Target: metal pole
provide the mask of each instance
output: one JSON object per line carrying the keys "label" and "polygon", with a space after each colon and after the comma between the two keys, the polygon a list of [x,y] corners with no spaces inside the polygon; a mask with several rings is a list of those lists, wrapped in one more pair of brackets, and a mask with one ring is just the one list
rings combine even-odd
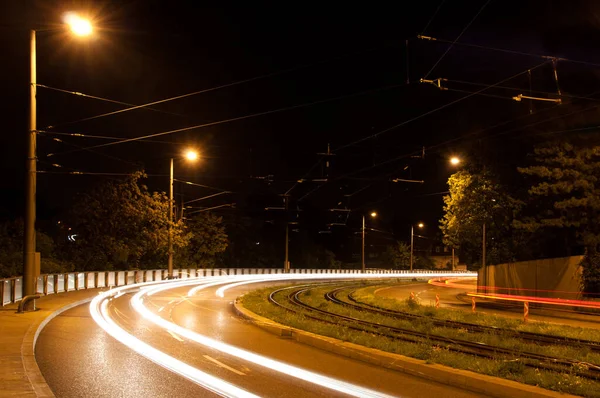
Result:
{"label": "metal pole", "polygon": [[[35,252],[36,248],[35,233],[36,207],[36,133],[37,125],[36,118],[37,114],[36,103],[36,31],[31,29],[30,34],[30,109],[29,118],[28,149],[26,167],[26,201],[24,231],[23,262],[23,289],[22,293],[23,297],[35,294],[35,282],[37,278],[35,266]],[[35,309],[35,300],[30,300],[24,307],[25,310],[31,310]]]}
{"label": "metal pole", "polygon": [[413,253],[414,235],[414,226],[411,225],[411,235],[410,254],[410,271],[414,270],[413,269]]}
{"label": "metal pole", "polygon": [[169,194],[169,208],[168,231],[168,277],[169,279],[173,277],[173,250],[172,233],[173,211],[173,194],[174,164],[174,160],[172,157],[170,160],[170,171]]}
{"label": "metal pole", "polygon": [[455,250],[456,249],[452,248],[452,271],[456,270],[455,269]]}
{"label": "metal pole", "polygon": [[288,201],[288,195],[284,196],[285,210],[286,223],[285,242],[285,250],[284,269],[284,273],[288,273],[290,272],[289,265],[289,229],[288,210],[289,206]]}
{"label": "metal pole", "polygon": [[484,222],[483,227],[483,232],[482,255],[482,266],[485,267],[486,265],[486,225]]}
{"label": "metal pole", "polygon": [[365,217],[363,214],[362,219],[362,271],[364,274],[366,270],[365,259]]}

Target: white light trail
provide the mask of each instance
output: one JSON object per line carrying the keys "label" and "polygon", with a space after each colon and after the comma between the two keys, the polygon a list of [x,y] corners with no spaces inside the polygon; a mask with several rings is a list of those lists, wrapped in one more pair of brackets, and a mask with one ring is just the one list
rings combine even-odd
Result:
{"label": "white light trail", "polygon": [[117,325],[110,317],[108,310],[108,298],[114,294],[126,289],[145,284],[134,285],[126,286],[108,291],[103,293],[92,300],[90,307],[90,313],[95,322],[114,338],[134,351],[163,367],[219,395],[226,397],[256,398],[259,397],[209,374],[205,373],[154,348],[131,335]]}
{"label": "white light trail", "polygon": [[[225,381],[203,372],[143,342],[125,331],[110,318],[107,299],[122,294],[124,290],[140,288],[140,291],[131,298],[132,307],[145,318],[169,332],[174,333],[197,343],[298,379],[340,392],[359,397],[390,397],[388,395],[289,365],[212,339],[170,322],[151,312],[143,305],[144,296],[150,296],[165,290],[194,285],[199,285],[189,290],[188,296],[193,296],[200,290],[217,285],[229,283],[216,291],[219,296],[223,298],[225,290],[245,284],[272,281],[336,279],[362,279],[432,277],[439,276],[439,274],[427,273],[375,273],[369,274],[341,273],[339,274],[286,274],[225,276],[203,277],[193,279],[150,282],[120,287],[101,294],[90,303],[90,313],[97,324],[113,337],[139,354],[203,387],[220,395],[230,397],[255,397],[255,395]],[[447,273],[444,277],[456,277],[473,276],[473,274],[457,273]]]}
{"label": "white light trail", "polygon": [[[298,379],[326,388],[357,397],[371,397],[375,398],[390,397],[389,395],[319,374],[253,353],[225,343],[218,341],[185,328],[168,321],[153,313],[144,306],[142,300],[143,296],[150,293],[155,294],[161,291],[179,287],[175,285],[150,287],[139,292],[132,297],[131,304],[134,309],[147,320],[163,328],[197,343],[222,352]],[[307,274],[276,274],[266,279],[264,275],[252,275],[235,279],[249,279],[243,283],[260,282],[267,280],[304,279],[331,279],[332,275],[322,274],[311,275]],[[199,286],[189,291],[193,294],[200,290],[227,282],[220,277],[221,280]],[[333,279],[343,279],[349,276],[337,273]],[[243,281],[232,284],[238,286]],[[179,286],[187,285],[190,283],[183,283]],[[351,274],[356,278],[358,274]],[[229,276],[228,280],[235,280]]]}

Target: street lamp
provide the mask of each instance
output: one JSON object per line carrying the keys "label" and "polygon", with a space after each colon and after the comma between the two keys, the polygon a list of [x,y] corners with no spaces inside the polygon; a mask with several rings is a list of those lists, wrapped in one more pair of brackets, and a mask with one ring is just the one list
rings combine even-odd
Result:
{"label": "street lamp", "polygon": [[[30,30],[30,93],[29,126],[26,171],[26,196],[23,255],[23,276],[22,297],[31,296],[36,293],[36,281],[39,271],[36,266],[35,261],[36,244],[35,235],[36,207],[36,175],[37,171],[36,162],[37,107],[36,98],[37,81],[36,76],[37,72],[36,63],[36,30]],[[65,16],[65,22],[77,36],[91,35],[92,29],[91,23],[73,13],[68,13],[69,17]],[[35,300],[25,302],[24,310],[35,310]]]}
{"label": "street lamp", "polygon": [[[366,270],[365,261],[365,216],[363,213],[362,220],[362,271],[364,274]],[[377,216],[377,212],[371,212],[370,215],[373,219]]]}
{"label": "street lamp", "polygon": [[[414,242],[414,225],[411,225],[411,236],[410,255],[410,271],[414,270],[413,269],[413,262]],[[421,222],[420,222],[417,224],[418,228],[422,229],[424,226],[425,225]]]}
{"label": "street lamp", "polygon": [[461,163],[461,159],[459,157],[455,156],[454,156],[449,159],[451,160],[449,160],[452,165],[456,166]]}
{"label": "street lamp", "polygon": [[[170,158],[170,172],[169,195],[169,202],[168,245],[168,279],[173,278],[173,242],[172,235],[173,213],[173,193],[174,171],[174,158]],[[199,156],[198,152],[192,149],[187,149],[184,154],[185,159],[192,162],[198,160]]]}

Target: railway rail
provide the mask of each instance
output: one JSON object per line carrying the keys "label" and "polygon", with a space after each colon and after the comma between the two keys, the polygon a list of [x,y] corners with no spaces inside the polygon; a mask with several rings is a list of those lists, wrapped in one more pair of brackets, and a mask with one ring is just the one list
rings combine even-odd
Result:
{"label": "railway rail", "polygon": [[[422,333],[414,330],[375,323],[358,318],[339,314],[315,307],[305,303],[300,298],[301,294],[324,285],[303,285],[282,288],[273,291],[269,296],[269,302],[289,312],[300,313],[307,318],[321,322],[336,325],[342,325],[351,330],[366,332],[388,338],[413,343],[424,343],[428,342],[441,345],[451,351],[491,359],[502,359],[512,361],[520,361],[526,366],[561,372],[570,372],[582,377],[593,379],[600,379],[600,366],[585,362],[563,358],[558,358],[541,354],[526,352],[459,339],[452,338],[426,333]],[[275,297],[289,290],[286,296],[287,303],[283,304]],[[329,293],[355,287],[344,287],[332,290]]]}

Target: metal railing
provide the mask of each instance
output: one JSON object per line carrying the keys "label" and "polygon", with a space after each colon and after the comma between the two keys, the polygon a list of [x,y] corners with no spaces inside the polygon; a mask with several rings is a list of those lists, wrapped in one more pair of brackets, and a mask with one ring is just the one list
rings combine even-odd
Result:
{"label": "metal railing", "polygon": [[[76,272],[56,274],[41,274],[37,279],[36,293],[46,295],[85,289],[113,287],[145,282],[165,280],[167,276],[167,269],[149,270],[109,271],[83,272]],[[173,273],[175,277],[182,279],[211,276],[228,275],[273,274],[282,274],[284,269],[278,268],[216,268],[214,269],[175,269]],[[17,302],[22,299],[22,276],[10,278],[0,279],[0,290],[1,306]],[[355,273],[361,273],[358,269],[345,270],[339,269],[290,269],[291,274],[301,274],[316,273],[320,274]],[[415,270],[411,271],[405,270],[367,270],[367,273],[392,273],[396,274],[411,273],[423,273],[441,275],[457,272],[442,270]]]}

